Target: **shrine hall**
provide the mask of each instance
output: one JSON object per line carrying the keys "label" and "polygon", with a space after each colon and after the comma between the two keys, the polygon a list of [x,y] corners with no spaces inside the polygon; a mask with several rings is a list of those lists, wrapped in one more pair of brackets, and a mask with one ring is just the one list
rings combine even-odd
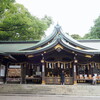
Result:
{"label": "shrine hall", "polygon": [[18,42],[12,41],[1,41],[0,44],[0,82],[4,84],[12,83],[29,84],[50,84],[60,85],[61,83],[61,72],[64,71],[64,84],[67,85],[71,85],[81,83],[91,83],[94,74],[97,78],[97,83],[100,83],[100,40],[76,40],[67,34],[63,32],[61,27],[57,24],[54,28],[53,32],[48,36],[44,39],[40,41],[16,41]]}

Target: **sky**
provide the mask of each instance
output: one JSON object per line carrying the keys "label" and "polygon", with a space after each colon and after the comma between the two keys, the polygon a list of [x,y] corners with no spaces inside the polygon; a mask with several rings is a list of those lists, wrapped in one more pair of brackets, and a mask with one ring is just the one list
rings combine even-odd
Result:
{"label": "sky", "polygon": [[100,14],[100,0],[16,0],[16,2],[17,2],[24,5],[33,16],[36,16],[40,18],[44,17],[45,15],[50,16],[53,20],[53,25],[51,25],[51,27],[46,31],[46,35],[50,35],[52,33],[54,26],[58,23],[62,28],[64,33],[65,32],[66,32],[70,34],[70,35],[73,34],[79,34],[80,36],[84,36],[84,34],[88,33],[93,25],[94,25],[94,20],[97,19]]}

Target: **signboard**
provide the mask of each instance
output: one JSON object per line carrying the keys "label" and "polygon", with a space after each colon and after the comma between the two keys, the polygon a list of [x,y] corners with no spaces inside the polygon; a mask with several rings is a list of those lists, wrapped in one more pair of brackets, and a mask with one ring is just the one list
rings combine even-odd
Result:
{"label": "signboard", "polygon": [[21,65],[10,65],[9,68],[21,68]]}
{"label": "signboard", "polygon": [[41,76],[41,72],[36,72],[36,75]]}

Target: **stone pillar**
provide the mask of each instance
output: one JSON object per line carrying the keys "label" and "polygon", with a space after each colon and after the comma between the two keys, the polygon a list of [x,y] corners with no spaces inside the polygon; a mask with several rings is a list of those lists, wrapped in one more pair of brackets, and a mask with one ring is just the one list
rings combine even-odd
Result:
{"label": "stone pillar", "polygon": [[42,84],[45,84],[45,65],[44,58],[43,56],[41,61],[42,65]]}

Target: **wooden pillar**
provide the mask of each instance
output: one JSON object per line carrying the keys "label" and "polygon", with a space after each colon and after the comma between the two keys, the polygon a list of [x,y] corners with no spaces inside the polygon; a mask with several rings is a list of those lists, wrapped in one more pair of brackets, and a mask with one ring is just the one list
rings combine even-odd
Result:
{"label": "wooden pillar", "polygon": [[21,77],[20,84],[24,83],[23,82],[23,68],[22,64],[20,64],[21,68],[21,75],[20,79]]}
{"label": "wooden pillar", "polygon": [[24,64],[25,72],[25,85],[27,83],[26,79],[26,75],[28,75],[28,70],[27,72],[28,68],[27,63]]}
{"label": "wooden pillar", "polygon": [[7,79],[8,71],[9,63],[7,63],[7,65],[5,67],[5,78],[4,83],[6,84],[7,83]]}
{"label": "wooden pillar", "polygon": [[[42,84],[45,84],[45,62],[44,62],[44,57],[42,57],[41,63],[42,63]],[[42,55],[43,56],[43,55]]]}
{"label": "wooden pillar", "polygon": [[22,65],[21,63],[21,76],[22,82],[20,83],[25,83],[26,71],[26,66],[24,62]]}
{"label": "wooden pillar", "polygon": [[78,84],[77,83],[77,79],[76,76],[77,78],[76,71],[76,65],[77,61],[75,56],[74,58],[74,62],[73,69],[74,75],[73,73],[74,77],[74,85]]}
{"label": "wooden pillar", "polygon": [[75,63],[73,67],[74,73],[74,85],[77,84],[76,72],[76,65]]}
{"label": "wooden pillar", "polygon": [[60,62],[58,60],[58,68],[60,68]]}

